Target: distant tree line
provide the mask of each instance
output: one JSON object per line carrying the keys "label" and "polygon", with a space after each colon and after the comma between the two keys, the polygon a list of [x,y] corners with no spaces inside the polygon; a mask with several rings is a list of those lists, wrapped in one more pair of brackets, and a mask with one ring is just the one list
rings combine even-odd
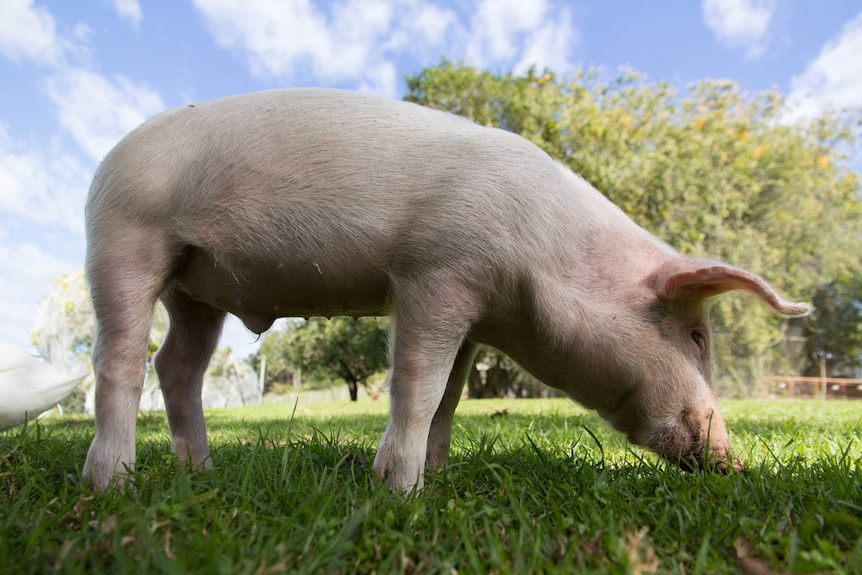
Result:
{"label": "distant tree line", "polygon": [[[588,71],[563,79],[550,71],[497,74],[445,61],[408,78],[406,100],[464,116],[482,125],[497,126],[524,136],[594,185],[642,226],[687,255],[718,258],[760,274],[786,294],[813,302],[817,308],[809,318],[785,321],[742,293],[720,297],[712,309],[713,324],[718,332],[716,385],[727,395],[752,395],[762,374],[817,373],[823,365],[831,376],[852,375],[862,360],[862,212],[859,176],[848,167],[848,154],[860,140],[860,110],[838,110],[810,120],[789,123],[781,95],[774,92],[748,94],[731,81],[703,81],[676,91],[664,82],[647,82],[635,74],[625,74],[609,82]],[[286,385],[297,370],[312,380],[346,382],[354,399],[371,377],[386,369],[387,322],[384,318],[292,321],[264,335],[259,353],[248,360],[256,368],[265,354],[269,385]],[[470,396],[539,395],[549,392],[496,350],[482,349],[467,384]],[[91,337],[84,328],[92,321],[75,321],[67,299],[55,298],[62,308],[44,317],[65,317],[70,330],[61,340],[79,358],[87,355]],[[33,340],[57,338],[58,328],[43,321]]]}
{"label": "distant tree line", "polygon": [[[562,79],[553,73],[497,74],[445,61],[408,78],[406,100],[461,115],[483,125],[500,127],[524,136],[593,184],[642,226],[687,255],[718,258],[763,275],[787,294],[814,302],[818,310],[807,319],[786,321],[743,294],[730,294],[717,300],[711,314],[718,333],[716,384],[730,395],[750,395],[764,373],[803,373],[817,370],[821,356],[827,358],[830,375],[848,375],[858,366],[862,349],[862,261],[862,207],[858,175],[848,168],[847,155],[859,139],[859,111],[838,111],[807,121],[788,123],[782,97],[774,92],[747,94],[731,81],[702,81],[677,92],[664,82],[648,82],[631,73],[604,83],[597,74],[584,72]],[[481,350],[467,387],[473,396],[542,394],[542,387],[495,350]]]}

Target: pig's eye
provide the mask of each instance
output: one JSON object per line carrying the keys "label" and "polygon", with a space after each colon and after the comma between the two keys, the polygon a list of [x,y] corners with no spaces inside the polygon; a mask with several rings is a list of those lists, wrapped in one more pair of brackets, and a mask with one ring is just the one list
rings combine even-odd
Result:
{"label": "pig's eye", "polygon": [[691,332],[691,337],[692,339],[698,347],[701,353],[705,353],[707,349],[707,344],[705,335],[701,332],[696,330]]}

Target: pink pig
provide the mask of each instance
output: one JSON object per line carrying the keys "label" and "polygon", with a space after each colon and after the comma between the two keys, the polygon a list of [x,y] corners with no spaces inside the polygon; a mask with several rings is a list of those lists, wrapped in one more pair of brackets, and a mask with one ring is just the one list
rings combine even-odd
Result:
{"label": "pink pig", "polygon": [[201,396],[202,378],[228,312],[259,334],[280,316],[391,315],[391,417],[373,467],[395,489],[422,488],[425,465],[442,466],[448,458],[453,415],[478,343],[502,350],[537,378],[597,412],[632,442],[650,448],[674,463],[743,468],[732,449],[711,383],[710,331],[706,313],[709,298],[730,290],[744,289],[784,316],[806,314],[808,305],[785,301],[759,277],[718,262],[684,257],[642,229],[590,185],[523,138],[417,105],[342,91],[291,88],[209,101],[168,111],[132,131],[105,158],[94,177],[86,208],[88,246],[86,266],[98,324],[93,360],[97,380],[95,433],[83,473],[98,489],[126,479],[135,462],[135,426],[153,305],[161,298],[170,314],[170,331],[155,361],[165,401],[174,449],[181,460],[204,467],[210,464]]}

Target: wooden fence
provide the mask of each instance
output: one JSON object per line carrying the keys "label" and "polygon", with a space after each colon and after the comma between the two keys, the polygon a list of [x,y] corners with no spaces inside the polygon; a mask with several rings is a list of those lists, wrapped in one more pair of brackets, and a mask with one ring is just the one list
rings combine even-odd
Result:
{"label": "wooden fence", "polygon": [[832,378],[787,376],[765,376],[762,380],[768,389],[770,397],[803,398],[838,399],[862,399],[862,379]]}

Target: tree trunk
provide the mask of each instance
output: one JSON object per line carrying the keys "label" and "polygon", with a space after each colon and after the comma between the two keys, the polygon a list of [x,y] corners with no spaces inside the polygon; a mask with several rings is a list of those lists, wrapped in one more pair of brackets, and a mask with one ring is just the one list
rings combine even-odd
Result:
{"label": "tree trunk", "polygon": [[354,402],[358,400],[358,384],[356,381],[352,381],[348,380],[348,384],[350,395],[350,399]]}

